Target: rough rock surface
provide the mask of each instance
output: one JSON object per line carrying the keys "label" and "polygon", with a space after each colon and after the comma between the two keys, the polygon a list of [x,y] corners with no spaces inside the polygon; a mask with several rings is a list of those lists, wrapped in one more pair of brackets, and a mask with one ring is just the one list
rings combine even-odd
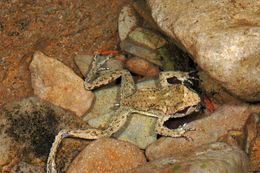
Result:
{"label": "rough rock surface", "polygon": [[260,112],[260,105],[251,106],[247,104],[241,103],[230,103],[220,107],[214,112],[209,116],[192,122],[187,125],[187,128],[195,128],[196,130],[185,133],[194,140],[188,141],[183,138],[173,138],[165,137],[161,138],[147,147],[146,151],[146,155],[150,161],[152,160],[164,157],[174,156],[182,154],[182,153],[193,149],[201,145],[217,141],[221,136],[223,136],[232,130],[241,130],[249,116],[253,112]]}
{"label": "rough rock surface", "polygon": [[246,138],[245,141],[245,150],[249,156],[250,164],[250,171],[260,171],[260,111],[257,113],[255,113],[251,115],[246,124],[244,129],[245,129]]}
{"label": "rough rock surface", "polygon": [[161,36],[151,30],[140,27],[138,27],[133,30],[133,31],[129,33],[129,40],[144,47],[150,48],[150,49],[154,50],[158,48],[162,47],[167,44],[167,41]]}
{"label": "rough rock surface", "polygon": [[75,159],[72,163],[68,170],[68,173],[102,173],[106,172],[113,173],[118,173],[123,172],[136,167],[145,163],[146,163],[146,159],[143,152],[135,146],[127,142],[122,141],[109,138],[102,138],[104,139],[99,139],[89,144]]}
{"label": "rough rock surface", "polygon": [[81,116],[89,109],[93,100],[94,96],[91,91],[86,91],[84,87],[83,80],[73,72],[70,68],[66,66],[61,62],[44,55],[44,54],[40,52],[36,52],[30,65],[31,77],[32,82],[32,86],[34,90],[34,94],[41,98],[50,102],[65,109],[67,109],[76,113],[76,115]]}
{"label": "rough rock surface", "polygon": [[183,156],[177,157],[164,158],[156,160],[127,172],[128,173],[176,173],[203,173],[249,173],[249,162],[246,153],[237,147],[231,146],[224,143],[217,143],[219,142],[205,145],[198,148],[193,152],[186,152]]}
{"label": "rough rock surface", "polygon": [[131,5],[128,5],[123,7],[119,15],[118,24],[118,29],[119,37],[121,41],[125,40],[128,36],[129,33],[136,28],[138,24],[140,19],[138,19],[138,17],[135,11]]}
{"label": "rough rock surface", "polygon": [[19,164],[12,168],[13,169],[9,172],[12,173],[45,173],[44,167],[40,166],[36,166],[31,164],[29,164],[25,162],[20,162]]}
{"label": "rough rock surface", "polygon": [[[70,129],[79,128],[87,128],[86,124],[79,118],[75,115],[36,97],[30,97],[22,100],[4,105],[0,110],[0,156],[0,172],[3,173],[10,172],[11,169],[16,170],[19,165],[25,169],[29,168],[31,164],[42,167],[45,165],[49,151],[55,136],[60,130],[66,128]],[[68,164],[64,162],[69,162],[74,156],[84,145],[78,143],[73,141],[69,141],[64,143],[66,149],[60,154],[58,154],[57,164],[59,169],[64,169]],[[77,149],[74,148],[76,144]],[[23,164],[24,161],[27,164]]]}
{"label": "rough rock surface", "polygon": [[260,1],[250,0],[239,0],[235,1],[221,0],[210,0],[205,2],[204,0],[185,1],[175,0],[147,0],[148,3],[151,8],[153,18],[164,32],[175,40],[178,44],[183,46],[194,58],[194,59],[202,69],[209,73],[211,77],[220,82],[222,86],[232,93],[247,101],[260,101],[260,48],[260,21],[259,17]]}
{"label": "rough rock surface", "polygon": [[123,40],[125,41],[120,42],[120,48],[125,51],[136,56],[141,57],[146,60],[150,62],[159,66],[162,66],[161,58],[158,56],[156,51],[149,49],[143,47],[139,45],[137,45],[128,40]]}

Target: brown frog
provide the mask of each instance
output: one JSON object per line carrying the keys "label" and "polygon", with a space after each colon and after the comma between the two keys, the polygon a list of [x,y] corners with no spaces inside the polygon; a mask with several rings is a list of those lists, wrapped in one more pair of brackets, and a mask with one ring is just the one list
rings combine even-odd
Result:
{"label": "brown frog", "polygon": [[[171,118],[183,117],[199,109],[200,98],[198,94],[184,85],[184,81],[191,83],[189,74],[186,72],[166,71],[159,74],[159,86],[154,88],[146,88],[137,90],[130,72],[126,70],[122,70],[108,71],[100,76],[96,77],[98,72],[106,61],[112,57],[109,56],[98,63],[98,55],[96,55],[91,66],[91,69],[86,78],[85,83],[85,89],[90,90],[105,85],[121,77],[121,97],[119,105],[107,129],[103,130],[97,129],[63,130],[57,135],[53,144],[48,158],[47,167],[47,173],[57,173],[56,169],[55,160],[57,149],[63,138],[68,137],[87,139],[96,139],[104,137],[109,137],[123,127],[127,120],[128,116],[134,113],[138,113],[144,115],[158,118],[155,127],[156,134],[157,133],[164,136],[177,137],[186,137],[184,134],[192,129],[185,128],[185,124],[176,129],[170,129],[164,126],[164,122]],[[166,79],[176,77],[180,82],[180,84],[169,84]]]}

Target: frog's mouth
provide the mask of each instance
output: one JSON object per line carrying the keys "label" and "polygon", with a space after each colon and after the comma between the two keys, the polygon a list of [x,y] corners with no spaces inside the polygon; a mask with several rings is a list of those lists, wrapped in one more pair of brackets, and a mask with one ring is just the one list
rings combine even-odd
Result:
{"label": "frog's mouth", "polygon": [[187,124],[193,121],[200,119],[204,117],[201,113],[202,109],[201,110],[201,106],[200,104],[194,107],[194,108],[198,110],[199,111],[195,111],[187,115],[186,114],[189,108],[185,108],[185,109],[178,112],[177,113],[175,117],[173,118],[171,118],[164,123],[164,127],[165,126],[171,129],[175,129],[184,124]]}

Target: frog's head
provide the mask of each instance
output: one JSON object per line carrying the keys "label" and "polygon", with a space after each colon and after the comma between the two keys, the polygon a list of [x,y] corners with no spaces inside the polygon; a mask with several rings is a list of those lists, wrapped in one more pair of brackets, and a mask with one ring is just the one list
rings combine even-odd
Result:
{"label": "frog's head", "polygon": [[185,106],[189,107],[198,105],[201,101],[200,96],[193,90],[183,85],[183,103],[185,103]]}
{"label": "frog's head", "polygon": [[[193,90],[182,84],[177,84],[170,86],[167,92],[168,98],[167,96],[168,100],[164,102],[167,104],[165,104],[166,110],[167,108],[166,114],[172,115],[178,112],[183,112],[181,113],[188,111],[196,111],[198,107],[198,105],[200,105],[201,100],[199,95]],[[190,114],[192,112],[187,112],[187,114]]]}

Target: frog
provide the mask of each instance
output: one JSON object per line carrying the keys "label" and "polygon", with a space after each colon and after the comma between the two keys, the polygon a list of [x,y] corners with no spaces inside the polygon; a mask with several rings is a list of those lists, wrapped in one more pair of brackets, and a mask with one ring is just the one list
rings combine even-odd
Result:
{"label": "frog", "polygon": [[[120,70],[114,70],[104,69],[103,65],[113,57],[109,55],[101,60],[100,55],[96,54],[93,59],[90,69],[86,77],[84,84],[85,89],[90,91],[110,83],[121,77],[120,100],[107,128],[103,130],[94,128],[69,130],[67,129],[61,130],[56,136],[51,148],[47,162],[47,173],[57,173],[55,161],[57,151],[59,146],[63,139],[69,137],[93,140],[106,137],[110,137],[121,129],[126,123],[130,115],[137,113],[146,116],[158,118],[155,125],[155,132],[160,135],[176,138],[184,137],[185,139],[189,139],[186,133],[195,129],[185,127],[188,124],[184,124],[175,129],[171,129],[164,126],[165,122],[171,118],[177,118],[186,116],[199,111],[201,100],[199,94],[189,87],[184,84],[193,82],[190,80],[194,78],[189,75],[189,72],[171,71],[161,71],[158,78],[158,86],[139,89],[136,88],[136,85],[130,72],[126,69]],[[177,79],[178,83],[172,84],[167,81],[171,78]],[[106,72],[99,75],[101,71],[105,70]]]}

